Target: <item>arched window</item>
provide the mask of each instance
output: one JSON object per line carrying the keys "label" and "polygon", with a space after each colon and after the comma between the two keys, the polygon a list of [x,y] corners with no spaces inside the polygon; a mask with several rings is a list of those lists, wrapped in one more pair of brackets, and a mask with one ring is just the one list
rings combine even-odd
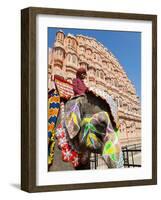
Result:
{"label": "arched window", "polygon": [[63,53],[61,49],[59,49],[59,53],[58,53],[60,57],[64,54]]}
{"label": "arched window", "polygon": [[115,81],[115,86],[118,87],[119,85],[117,78]]}
{"label": "arched window", "polygon": [[119,100],[119,106],[120,108],[123,107],[123,102],[121,98]]}
{"label": "arched window", "polygon": [[57,39],[60,40],[62,40],[62,34],[60,33],[57,34]]}
{"label": "arched window", "polygon": [[103,80],[104,79],[104,75],[102,71],[100,74],[100,78]]}
{"label": "arched window", "polygon": [[106,77],[106,79],[107,83],[111,85],[111,81],[110,77]]}
{"label": "arched window", "polygon": [[100,59],[99,55],[97,55],[97,56],[97,60],[99,63]]}
{"label": "arched window", "polygon": [[86,52],[89,57],[91,54],[91,50],[89,49],[87,49]]}
{"label": "arched window", "polygon": [[84,47],[82,45],[80,48],[80,53],[82,53],[82,55],[85,51]]}
{"label": "arched window", "polygon": [[68,47],[72,46],[71,45],[71,39],[69,37],[68,42]]}
{"label": "arched window", "polygon": [[96,60],[96,54],[93,55],[94,60]]}
{"label": "arched window", "polygon": [[72,40],[72,47],[75,48],[75,42],[76,41]]}
{"label": "arched window", "polygon": [[69,63],[71,59],[71,55],[69,54],[68,54],[68,59]]}
{"label": "arched window", "polygon": [[112,71],[113,71],[113,66],[110,62],[109,64],[109,70]]}
{"label": "arched window", "polygon": [[72,57],[72,61],[75,65],[77,62],[77,58],[74,54]]}
{"label": "arched window", "polygon": [[116,98],[116,102],[118,108],[119,106],[119,98]]}
{"label": "arched window", "polygon": [[103,61],[102,63],[104,68],[106,68],[107,64],[106,61]]}
{"label": "arched window", "polygon": [[99,77],[99,70],[96,71],[96,76]]}
{"label": "arched window", "polygon": [[135,134],[136,127],[135,122],[132,122],[130,127],[131,133],[131,134]]}
{"label": "arched window", "polygon": [[126,138],[127,132],[127,128],[126,124],[124,120],[121,120],[120,123],[120,129],[121,133],[125,135]]}
{"label": "arched window", "polygon": [[127,108],[128,106],[128,111],[131,111],[131,105],[129,103],[128,105]]}
{"label": "arched window", "polygon": [[56,48],[55,51],[55,55],[60,58],[63,57],[63,50],[59,48]]}

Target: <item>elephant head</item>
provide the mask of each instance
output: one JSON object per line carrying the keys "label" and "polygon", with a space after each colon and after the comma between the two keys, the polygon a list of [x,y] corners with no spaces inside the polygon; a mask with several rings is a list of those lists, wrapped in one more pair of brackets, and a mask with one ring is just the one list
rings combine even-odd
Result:
{"label": "elephant head", "polygon": [[101,154],[109,169],[110,168],[115,168],[119,167],[120,160],[121,154],[121,146],[119,142],[119,129],[113,126],[110,117],[109,113],[100,109],[100,111],[94,114],[89,112],[85,113],[86,110],[83,110],[82,107],[84,105],[88,105],[88,108],[94,106],[87,102],[82,101],[86,101],[85,97],[81,97],[68,101],[65,107],[65,117],[64,119],[66,131],[67,131],[69,138],[77,150],[82,152],[82,162],[85,163],[89,160],[90,152],[98,153]]}

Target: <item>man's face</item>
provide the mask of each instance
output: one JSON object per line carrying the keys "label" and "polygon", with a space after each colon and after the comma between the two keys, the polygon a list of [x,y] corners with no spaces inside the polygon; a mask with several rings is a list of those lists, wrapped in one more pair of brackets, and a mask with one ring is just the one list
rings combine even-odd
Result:
{"label": "man's face", "polygon": [[81,79],[85,79],[87,75],[85,74],[87,73],[83,73],[81,76]]}

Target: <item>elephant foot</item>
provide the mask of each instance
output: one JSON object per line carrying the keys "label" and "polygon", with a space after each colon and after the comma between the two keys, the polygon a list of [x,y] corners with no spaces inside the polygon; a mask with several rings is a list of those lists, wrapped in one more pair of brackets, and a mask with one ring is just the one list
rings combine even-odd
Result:
{"label": "elephant foot", "polygon": [[83,152],[79,155],[80,157],[79,156],[80,165],[74,169],[79,170],[83,170],[90,169],[90,152]]}
{"label": "elephant foot", "polygon": [[82,164],[81,164],[74,169],[78,170],[86,170],[90,169],[90,162],[88,162],[88,163],[84,165]]}

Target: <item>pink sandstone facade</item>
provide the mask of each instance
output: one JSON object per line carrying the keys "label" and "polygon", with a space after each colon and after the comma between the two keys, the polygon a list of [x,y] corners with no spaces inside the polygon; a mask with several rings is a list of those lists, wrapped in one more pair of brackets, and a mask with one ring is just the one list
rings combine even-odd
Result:
{"label": "pink sandstone facade", "polygon": [[113,54],[99,42],[94,38],[89,37],[82,35],[77,35],[75,36],[71,34],[65,35],[60,29],[56,35],[54,44],[52,49],[49,49],[48,71],[48,75],[54,80],[54,75],[58,75],[63,77],[70,82],[72,82],[72,79],[76,77],[76,72],[79,67],[83,67],[87,69],[87,82],[86,84],[90,87],[96,87],[107,92],[114,100],[117,103],[119,120],[120,124],[121,134],[120,138],[123,145],[136,144],[141,143],[141,111],[139,99],[136,94],[136,91],[134,86],[128,78],[126,73],[123,68]]}

